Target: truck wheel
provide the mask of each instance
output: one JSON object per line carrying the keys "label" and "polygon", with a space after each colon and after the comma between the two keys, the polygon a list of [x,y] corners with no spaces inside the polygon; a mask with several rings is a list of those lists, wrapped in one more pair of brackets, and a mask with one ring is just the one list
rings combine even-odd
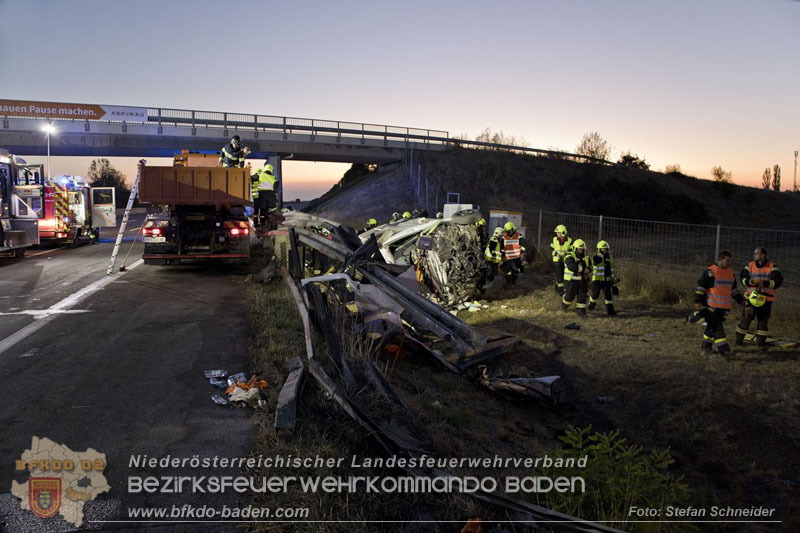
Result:
{"label": "truck wheel", "polygon": [[462,225],[466,225],[473,224],[479,221],[482,217],[480,211],[476,209],[467,209],[469,210],[464,210],[454,213],[451,218],[454,223]]}

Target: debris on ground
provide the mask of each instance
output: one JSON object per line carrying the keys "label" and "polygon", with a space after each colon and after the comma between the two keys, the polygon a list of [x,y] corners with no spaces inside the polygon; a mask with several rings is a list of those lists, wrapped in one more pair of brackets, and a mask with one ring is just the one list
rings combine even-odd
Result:
{"label": "debris on ground", "polygon": [[204,376],[208,378],[210,384],[217,387],[225,389],[225,396],[219,394],[215,394],[210,397],[215,404],[226,406],[232,403],[239,406],[249,405],[255,407],[264,407],[267,406],[261,396],[261,389],[266,388],[269,384],[264,380],[259,379],[258,376],[253,376],[248,381],[246,373],[242,372],[232,375],[224,379],[227,375],[227,371],[223,370],[209,370],[204,372]]}
{"label": "debris on ground", "polygon": [[560,376],[528,377],[505,375],[490,375],[487,366],[482,365],[478,368],[481,372],[479,379],[480,384],[494,391],[515,396],[524,396],[547,402],[554,405],[560,401],[562,394]]}
{"label": "debris on ground", "polygon": [[575,330],[580,330],[581,328],[580,324],[576,323],[572,322],[574,323],[567,324],[564,328],[564,329]]}

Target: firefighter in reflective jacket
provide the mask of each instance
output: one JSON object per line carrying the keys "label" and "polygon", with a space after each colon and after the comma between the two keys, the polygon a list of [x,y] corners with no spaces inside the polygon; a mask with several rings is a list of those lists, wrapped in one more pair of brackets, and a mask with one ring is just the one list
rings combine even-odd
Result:
{"label": "firefighter in reflective jacket", "polygon": [[505,275],[506,282],[513,284],[524,269],[521,258],[522,254],[525,250],[525,240],[520,235],[515,226],[512,222],[506,222],[503,228],[503,232],[501,236],[501,244],[503,259],[500,269]]}
{"label": "firefighter in reflective jacket", "polygon": [[555,275],[555,289],[556,293],[563,295],[565,291],[564,279],[564,263],[566,256],[570,253],[573,243],[571,238],[567,237],[567,228],[563,225],[559,225],[554,229],[555,235],[551,244],[552,252],[552,258]]}
{"label": "firefighter in reflective jacket", "polygon": [[610,317],[616,315],[613,302],[613,295],[619,293],[616,285],[618,281],[613,265],[612,258],[610,254],[609,245],[606,241],[601,241],[597,243],[597,253],[592,257],[591,292],[589,296],[589,310],[594,310],[599,299],[601,290],[604,296],[604,301],[607,313]]}
{"label": "firefighter in reflective jacket", "polygon": [[591,267],[588,258],[585,253],[585,242],[581,239],[576,239],[573,244],[573,249],[566,256],[564,263],[564,270],[563,279],[565,282],[565,292],[562,298],[562,310],[567,311],[573,300],[577,300],[576,305],[576,313],[580,316],[586,316],[586,303],[588,287],[588,281],[591,275]]}
{"label": "firefighter in reflective jacket", "polygon": [[504,228],[496,227],[485,248],[484,255],[488,271],[487,279],[490,281],[493,280],[502,261],[502,251],[501,236]]}
{"label": "firefighter in reflective jacket", "polygon": [[767,250],[763,247],[757,247],[753,254],[753,260],[740,271],[741,284],[745,289],[745,304],[741,320],[736,329],[736,344],[741,346],[753,319],[757,319],[757,346],[767,347],[766,341],[769,331],[768,324],[771,313],[772,304],[776,299],[776,289],[782,285],[783,279],[781,272],[767,257]]}
{"label": "firefighter in reflective jacket", "polygon": [[738,304],[743,304],[744,300],[740,290],[736,283],[735,275],[730,266],[732,261],[731,253],[723,250],[719,255],[717,262],[706,269],[700,278],[695,293],[695,306],[696,312],[691,320],[697,322],[701,317],[705,319],[707,325],[703,335],[703,340],[701,346],[704,350],[711,351],[715,345],[720,355],[726,356],[731,353],[731,348],[727,341],[723,323],[727,314],[731,311],[735,300]]}
{"label": "firefighter in reflective jacket", "polygon": [[254,208],[263,215],[277,208],[276,187],[277,179],[274,174],[274,167],[266,161],[264,167],[256,172],[251,178],[251,191],[253,199]]}
{"label": "firefighter in reflective jacket", "polygon": [[238,167],[240,168],[244,166],[245,158],[249,151],[248,147],[242,147],[240,137],[236,134],[227,145],[225,145],[221,150],[219,160],[219,165],[226,167]]}

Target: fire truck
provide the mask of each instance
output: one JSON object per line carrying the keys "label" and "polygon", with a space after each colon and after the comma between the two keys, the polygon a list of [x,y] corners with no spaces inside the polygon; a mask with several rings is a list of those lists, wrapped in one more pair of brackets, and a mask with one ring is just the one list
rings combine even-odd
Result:
{"label": "fire truck", "polygon": [[28,247],[39,244],[38,224],[43,211],[42,191],[43,175],[43,165],[28,165],[25,160],[0,149],[0,257],[21,257]]}
{"label": "fire truck", "polygon": [[79,242],[97,242],[100,227],[116,227],[114,187],[89,187],[87,178],[76,176],[61,176],[45,181],[43,188],[43,204],[42,217],[39,223],[39,241],[60,244],[75,244]]}

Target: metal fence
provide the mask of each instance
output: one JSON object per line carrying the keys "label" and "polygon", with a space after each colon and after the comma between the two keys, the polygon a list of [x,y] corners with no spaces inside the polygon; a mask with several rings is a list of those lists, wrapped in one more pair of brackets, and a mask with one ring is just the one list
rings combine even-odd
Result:
{"label": "metal fence", "polygon": [[543,256],[550,257],[550,246],[556,225],[562,224],[567,227],[570,237],[583,239],[591,251],[599,240],[607,240],[616,259],[650,264],[657,268],[672,267],[695,269],[699,273],[703,267],[712,264],[721,250],[729,250],[733,256],[733,265],[735,273],[751,260],[754,248],[761,246],[766,248],[769,256],[781,270],[785,279],[783,289],[800,294],[800,231],[789,231],[715,225],[686,224],[544,211],[524,210],[523,215],[523,224],[527,241],[536,244],[537,249]]}

